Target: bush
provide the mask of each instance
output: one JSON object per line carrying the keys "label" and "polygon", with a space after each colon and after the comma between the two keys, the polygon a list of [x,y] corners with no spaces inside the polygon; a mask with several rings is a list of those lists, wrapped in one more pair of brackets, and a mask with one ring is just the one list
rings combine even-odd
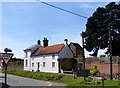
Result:
{"label": "bush", "polygon": [[60,64],[60,68],[63,70],[70,70],[74,69],[74,64],[78,62],[77,61],[75,58],[59,58],[58,60]]}
{"label": "bush", "polygon": [[89,82],[93,80],[92,78],[88,77],[87,80]]}
{"label": "bush", "polygon": [[90,73],[93,77],[94,76],[99,73],[100,73],[99,70],[98,70],[96,65],[94,65],[93,68],[90,69]]}
{"label": "bush", "polygon": [[8,65],[12,65],[12,62],[9,62]]}

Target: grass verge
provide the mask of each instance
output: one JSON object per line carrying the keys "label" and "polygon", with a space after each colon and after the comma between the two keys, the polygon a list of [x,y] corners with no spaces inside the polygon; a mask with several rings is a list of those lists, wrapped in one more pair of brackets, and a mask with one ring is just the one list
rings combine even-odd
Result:
{"label": "grass verge", "polygon": [[[39,72],[35,72],[20,70],[7,70],[7,73],[10,74],[16,75],[24,77],[36,79],[41,80],[54,82],[63,83],[67,85],[65,86],[75,86],[71,88],[73,88],[79,86],[95,86],[95,82],[91,82],[89,83],[86,81],[84,81],[84,77],[80,77],[80,85],[79,83],[79,79],[77,76],[76,79],[73,79],[73,75],[64,74],[54,73]],[[105,80],[104,82],[104,86],[118,86],[118,82],[120,81],[109,80]],[[97,86],[102,86],[102,80],[98,81],[97,82]],[[93,79],[90,78],[86,80],[90,81]],[[4,73],[4,70],[3,71]]]}

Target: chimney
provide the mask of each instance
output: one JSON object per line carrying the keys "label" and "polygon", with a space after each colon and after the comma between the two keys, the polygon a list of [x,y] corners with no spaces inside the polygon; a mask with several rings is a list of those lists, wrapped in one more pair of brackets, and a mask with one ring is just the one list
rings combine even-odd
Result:
{"label": "chimney", "polygon": [[38,40],[37,43],[38,44],[40,45],[40,40]]}
{"label": "chimney", "polygon": [[65,46],[68,45],[68,40],[66,39],[64,39],[64,42]]}
{"label": "chimney", "polygon": [[43,47],[47,47],[48,46],[48,42],[47,38],[44,37],[43,43]]}

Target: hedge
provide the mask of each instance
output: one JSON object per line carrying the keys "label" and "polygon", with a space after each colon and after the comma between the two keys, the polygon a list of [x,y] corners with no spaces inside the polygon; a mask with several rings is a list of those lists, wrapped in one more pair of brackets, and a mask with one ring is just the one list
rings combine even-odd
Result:
{"label": "hedge", "polygon": [[75,66],[74,66],[77,62],[78,61],[74,58],[59,58],[58,60],[60,64],[60,68],[63,70],[70,70],[75,69]]}

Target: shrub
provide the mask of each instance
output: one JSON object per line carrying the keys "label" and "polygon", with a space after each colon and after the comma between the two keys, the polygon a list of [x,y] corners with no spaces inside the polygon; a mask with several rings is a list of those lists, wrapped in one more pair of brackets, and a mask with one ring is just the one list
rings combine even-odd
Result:
{"label": "shrub", "polygon": [[94,76],[99,73],[100,73],[99,70],[98,70],[96,65],[94,65],[93,68],[90,68],[90,74]]}
{"label": "shrub", "polygon": [[56,75],[50,74],[52,75],[48,75],[44,76],[46,77],[46,80],[60,80],[58,79],[62,78],[63,75]]}
{"label": "shrub", "polygon": [[60,64],[60,68],[63,70],[72,70],[73,67],[74,69],[74,64],[78,62],[77,61],[75,58],[59,58],[58,60]]}
{"label": "shrub", "polygon": [[12,65],[12,61],[11,63],[10,61],[8,65]]}
{"label": "shrub", "polygon": [[87,80],[89,82],[93,80],[92,78],[88,77]]}

